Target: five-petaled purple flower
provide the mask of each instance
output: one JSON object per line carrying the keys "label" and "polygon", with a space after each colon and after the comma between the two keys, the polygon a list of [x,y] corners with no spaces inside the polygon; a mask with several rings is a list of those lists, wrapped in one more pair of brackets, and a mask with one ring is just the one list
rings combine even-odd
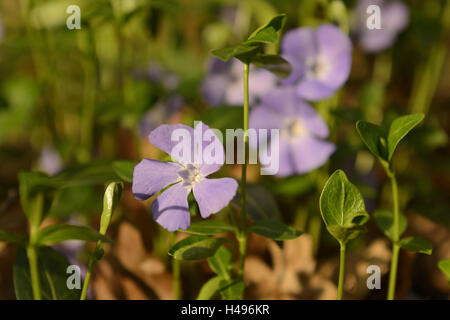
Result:
{"label": "five-petaled purple flower", "polygon": [[329,132],[327,125],[317,112],[310,106],[301,100],[295,93],[295,87],[281,87],[271,91],[262,98],[261,103],[251,111],[250,120],[250,127],[257,129],[280,129],[279,140],[279,167],[278,176],[287,176],[295,173],[300,174],[310,171],[323,165],[335,150],[335,145],[322,139],[328,138]]}
{"label": "five-petaled purple flower", "polygon": [[308,27],[302,27],[286,32],[282,40],[282,56],[289,61],[292,67],[292,71],[288,78],[281,80],[283,84],[295,85],[297,95],[301,98],[312,101],[317,101],[329,97],[338,89],[343,85],[348,78],[350,72],[352,60],[352,45],[348,36],[341,31],[338,27],[328,24],[322,24],[316,30]]}
{"label": "five-petaled purple flower", "polygon": [[[236,193],[238,185],[234,179],[228,178],[209,179],[207,176],[219,170],[224,162],[224,152],[222,144],[214,149],[221,154],[216,163],[210,163],[199,161],[198,165],[193,160],[198,159],[195,153],[199,152],[194,143],[194,128],[180,124],[161,125],[150,133],[149,140],[156,147],[171,155],[174,162],[164,162],[151,159],[144,159],[134,167],[132,190],[134,195],[138,200],[145,200],[161,190],[165,189],[154,201],[151,207],[154,219],[162,226],[172,232],[180,228],[184,230],[190,226],[190,215],[187,197],[192,192],[198,204],[201,216],[205,218],[221,210],[232,200]],[[191,150],[190,161],[186,161],[185,155],[177,155],[172,149],[180,142],[172,140],[173,132],[178,129],[186,129],[191,138]],[[203,136],[207,130],[211,130],[208,126],[200,122]],[[202,140],[203,151],[210,144]],[[215,135],[213,140],[218,138]]]}
{"label": "five-petaled purple flower", "polygon": [[[243,87],[243,64],[238,60],[234,58],[226,62],[216,58],[210,60],[208,68],[208,75],[204,80],[201,87],[201,91],[206,100],[213,106],[217,106],[222,104],[235,106],[242,105],[244,100]],[[250,104],[255,103],[258,98],[276,86],[278,78],[274,74],[269,71],[251,66],[249,76],[249,100]]]}
{"label": "five-petaled purple flower", "polygon": [[[409,20],[408,8],[404,3],[396,1],[391,2],[380,0],[360,0],[357,5],[352,18],[353,29],[361,47],[367,52],[374,53],[381,51],[391,46],[394,42],[399,32],[400,32],[407,27]],[[369,17],[369,13],[367,13],[367,8],[371,5],[377,5],[380,9],[380,29],[369,29],[367,26],[367,20]]]}

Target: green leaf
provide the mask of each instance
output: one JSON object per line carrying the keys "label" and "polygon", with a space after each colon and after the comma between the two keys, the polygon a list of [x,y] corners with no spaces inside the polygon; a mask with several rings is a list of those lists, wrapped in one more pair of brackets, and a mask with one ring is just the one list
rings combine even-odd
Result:
{"label": "green leaf", "polygon": [[287,240],[294,239],[300,236],[302,232],[295,229],[295,228],[288,226],[281,222],[277,220],[261,219],[263,220],[257,220],[249,227],[249,231],[262,236],[268,238],[275,240]]}
{"label": "green leaf", "polygon": [[[38,247],[38,265],[39,279],[42,299],[47,300],[79,300],[81,292],[81,285],[79,289],[68,289],[67,285],[67,281],[70,274],[67,273],[67,269],[70,264],[65,257],[50,247]],[[29,268],[29,264],[25,248],[21,247],[17,250],[14,268],[14,286],[17,300],[32,300],[33,298]]]}
{"label": "green leaf", "polygon": [[424,239],[415,237],[406,237],[408,238],[401,239],[399,243],[400,247],[405,250],[417,252],[422,253],[429,255],[433,254],[432,253],[432,244],[428,241]]}
{"label": "green leaf", "polygon": [[185,232],[192,234],[199,235],[213,235],[228,232],[233,232],[234,228],[230,225],[225,222],[220,221],[216,220],[203,220],[205,221],[193,222],[190,226]]}
{"label": "green leaf", "polygon": [[134,166],[138,163],[134,161],[127,161],[123,160],[125,161],[114,161],[112,165],[115,172],[120,178],[126,182],[130,182],[131,183],[133,178]]}
{"label": "green leaf", "polygon": [[33,241],[36,245],[52,245],[60,243],[69,240],[81,240],[90,242],[94,242],[99,240],[107,242],[112,242],[110,239],[104,236],[95,230],[91,228],[83,226],[72,225],[64,224],[56,224],[44,228],[38,233]]}
{"label": "green leaf", "polygon": [[224,243],[229,241],[229,239],[223,238],[213,238],[201,236],[191,236],[176,243],[169,251],[169,255],[178,260],[196,260],[205,259],[214,255],[219,247]]}
{"label": "green leaf", "polygon": [[398,144],[408,133],[410,131],[421,122],[424,118],[424,114],[420,113],[418,114],[406,115],[398,118],[394,120],[391,124],[388,135],[387,142],[389,152],[388,157],[388,161],[390,161],[396,148]]}
{"label": "green leaf", "polygon": [[[271,193],[266,190],[263,186],[256,184],[247,184],[246,206],[248,215],[251,219],[256,220],[264,219],[279,220],[281,219],[281,215],[276,202]],[[241,196],[239,192],[232,201],[232,205],[240,210],[241,200]]]}
{"label": "green leaf", "polygon": [[235,57],[244,62],[249,62],[251,58],[261,47],[257,45],[245,44],[241,44],[239,45],[214,50],[210,53],[218,58],[226,62],[232,58]]}
{"label": "green leaf", "polygon": [[439,269],[442,271],[447,278],[447,280],[449,283],[450,286],[450,259],[439,260],[438,265]]}
{"label": "green leaf", "polygon": [[[378,227],[383,231],[386,236],[392,240],[394,239],[394,226],[393,215],[391,211],[385,209],[376,210],[376,211],[372,214]],[[407,219],[404,214],[400,213],[399,218],[399,238],[403,234],[407,227]]]}
{"label": "green leaf", "polygon": [[220,288],[219,291],[224,299],[233,300],[242,299],[245,288],[245,282],[241,279],[233,279],[231,280],[222,280],[220,284]]}
{"label": "green leaf", "polygon": [[250,35],[245,43],[275,43],[278,39],[278,33],[283,27],[285,23],[286,19],[286,14],[282,14],[274,17],[267,23],[256,30]]}
{"label": "green leaf", "polygon": [[26,239],[25,237],[10,233],[3,230],[0,230],[0,242],[13,243],[17,243],[24,244],[26,243]]}
{"label": "green leaf", "polygon": [[107,187],[104,194],[103,206],[103,210],[101,215],[100,228],[100,234],[105,235],[108,227],[110,223],[113,213],[118,204],[120,200],[123,188],[123,182],[111,182]]}
{"label": "green leaf", "polygon": [[356,124],[356,128],[362,140],[367,147],[371,152],[373,154],[377,157],[382,160],[388,161],[387,155],[388,155],[386,140],[384,133],[380,126],[367,122],[359,120]]}
{"label": "green leaf", "polygon": [[220,287],[220,285],[223,280],[221,277],[217,276],[210,279],[204,284],[200,290],[199,294],[196,299],[199,300],[209,300],[213,298],[215,294],[219,291]]}
{"label": "green leaf", "polygon": [[208,263],[212,270],[218,275],[224,279],[231,279],[232,267],[233,267],[232,262],[232,255],[230,251],[225,246],[221,246],[212,257],[208,258]]}
{"label": "green leaf", "polygon": [[366,211],[363,197],[359,191],[353,184],[349,182],[345,174],[342,170],[336,170],[328,180],[320,196],[320,211],[325,224],[329,232],[341,243],[345,243],[349,240],[356,238],[363,229],[363,226],[370,217]]}
{"label": "green leaf", "polygon": [[32,226],[38,227],[49,212],[52,202],[54,193],[56,189],[55,184],[48,175],[38,172],[21,172],[19,175],[19,184],[20,196],[22,207],[27,218]]}
{"label": "green leaf", "polygon": [[266,54],[258,54],[251,58],[252,63],[259,67],[261,67],[275,74],[279,77],[283,78],[288,77],[291,72],[291,65],[285,59],[278,55]]}

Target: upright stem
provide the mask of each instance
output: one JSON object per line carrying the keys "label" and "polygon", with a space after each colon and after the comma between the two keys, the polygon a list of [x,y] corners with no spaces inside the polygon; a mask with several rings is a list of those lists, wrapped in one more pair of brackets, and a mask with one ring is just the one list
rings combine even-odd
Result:
{"label": "upright stem", "polygon": [[[181,298],[181,284],[180,279],[181,279],[180,275],[181,275],[180,265],[180,261],[173,258],[172,259],[172,264],[173,280],[173,284],[174,300],[180,300]],[[172,245],[174,245],[176,241],[175,232],[171,232],[172,240]]]}
{"label": "upright stem", "polygon": [[393,208],[394,221],[393,240],[393,246],[391,263],[388,290],[388,300],[393,300],[395,297],[395,291],[397,274],[399,253],[400,249],[399,242],[399,209],[398,192],[398,188],[396,178],[394,173],[389,170],[387,175],[390,177],[392,186]]}
{"label": "upright stem", "polygon": [[247,137],[248,125],[249,101],[249,63],[244,63],[244,103],[243,114],[244,146],[244,164],[242,165],[241,186],[241,232],[238,237],[239,247],[239,264],[238,275],[242,276],[243,274],[247,243],[246,218],[246,175],[248,160],[247,161],[248,141],[248,135]]}
{"label": "upright stem", "polygon": [[88,264],[88,268],[84,282],[80,298],[80,300],[86,300],[87,292],[88,289],[91,276],[93,267],[96,261],[96,257],[95,256],[96,252],[100,249],[101,243],[100,239],[97,243],[95,248],[93,252],[91,253]]}
{"label": "upright stem", "polygon": [[340,243],[340,259],[339,276],[338,289],[337,300],[342,300],[343,292],[344,281],[345,267],[345,260],[346,248],[346,244],[344,243]]}
{"label": "upright stem", "polygon": [[31,279],[33,295],[35,300],[41,300],[41,295],[39,279],[38,266],[36,248],[33,244],[29,244],[27,248],[27,254],[29,262],[29,264]]}

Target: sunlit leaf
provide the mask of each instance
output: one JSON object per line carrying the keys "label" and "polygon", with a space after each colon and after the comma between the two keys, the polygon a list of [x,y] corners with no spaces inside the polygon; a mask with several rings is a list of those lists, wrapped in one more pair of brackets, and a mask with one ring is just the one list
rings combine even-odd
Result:
{"label": "sunlit leaf", "polygon": [[220,287],[220,285],[223,280],[221,277],[217,276],[210,279],[202,286],[198,295],[196,299],[199,300],[209,300],[213,298],[215,294],[219,291]]}
{"label": "sunlit leaf", "polygon": [[233,265],[232,262],[232,255],[230,251],[222,245],[212,257],[208,258],[208,263],[212,270],[218,275],[225,279],[229,279],[230,278]]}
{"label": "sunlit leaf", "polygon": [[422,121],[425,115],[420,113],[421,114],[416,114],[406,115],[398,118],[394,120],[391,124],[389,131],[387,140],[389,153],[388,156],[388,161],[390,161],[396,148],[398,144],[408,133],[410,131]]}
{"label": "sunlit leaf", "polygon": [[320,209],[322,217],[329,232],[341,243],[345,243],[349,240],[353,239],[358,236],[363,229],[363,225],[368,221],[369,216],[365,208],[364,200],[360,192],[353,184],[349,182],[345,174],[342,170],[336,170],[328,180],[324,188],[320,197]]}
{"label": "sunlit leaf", "polygon": [[191,236],[176,243],[169,251],[169,255],[178,260],[196,260],[205,259],[214,255],[219,247],[228,241],[230,239],[222,238],[215,238],[200,236]]}

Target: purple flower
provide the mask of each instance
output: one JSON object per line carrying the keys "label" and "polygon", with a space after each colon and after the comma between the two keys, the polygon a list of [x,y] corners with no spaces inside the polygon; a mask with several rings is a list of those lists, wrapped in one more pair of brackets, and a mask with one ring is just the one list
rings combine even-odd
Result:
{"label": "purple flower", "polygon": [[281,87],[273,90],[262,98],[261,104],[252,110],[250,116],[250,127],[257,129],[280,129],[279,139],[279,167],[278,176],[286,176],[297,173],[298,174],[306,173],[323,165],[335,149],[335,145],[329,142],[322,140],[328,137],[329,131],[325,122],[313,108],[301,100],[295,93],[295,87]]}
{"label": "purple flower", "polygon": [[147,137],[153,129],[154,129],[159,125],[166,122],[173,114],[179,111],[184,102],[183,97],[178,94],[173,94],[168,97],[167,101],[158,101],[155,106],[146,112],[139,123],[139,132],[142,137]]}
{"label": "purple flower", "polygon": [[281,83],[286,84],[295,85],[296,89],[296,94],[301,98],[312,101],[320,100],[330,96],[345,83],[348,78],[350,72],[352,60],[352,45],[349,37],[342,32],[338,27],[327,24],[322,24],[316,29],[305,27],[295,29],[287,32],[282,39],[282,56],[289,61],[292,67],[292,71],[288,78],[284,79]]}
{"label": "purple flower", "polygon": [[[360,0],[357,5],[352,18],[354,32],[359,41],[360,46],[367,52],[372,53],[381,51],[389,47],[394,43],[398,33],[405,29],[409,21],[409,15],[407,6],[401,2],[389,2],[381,0]],[[381,29],[369,29],[367,26],[367,19],[372,15],[366,12],[369,5],[377,5],[380,9],[380,19]]]}
{"label": "purple flower", "polygon": [[[219,163],[208,164],[199,160],[199,164],[194,163],[194,159],[199,156],[198,148],[194,148],[194,128],[180,124],[173,125],[161,125],[150,133],[149,140],[156,147],[171,155],[174,162],[164,162],[146,158],[134,167],[132,190],[135,197],[139,200],[145,200],[161,190],[165,189],[153,202],[151,208],[154,219],[162,226],[171,232],[180,228],[186,230],[190,224],[190,215],[187,198],[191,191],[198,204],[201,216],[205,218],[223,209],[235,196],[238,185],[234,179],[230,178],[208,179],[207,176],[219,170],[224,162],[224,152],[222,144],[216,150],[220,159]],[[190,161],[186,161],[182,156],[178,156],[172,152],[175,146],[180,143],[172,140],[173,132],[178,129],[185,129],[189,134],[190,138],[191,154]],[[200,122],[202,137],[210,130],[208,126]],[[215,141],[207,143],[202,138],[202,151]],[[217,140],[216,136],[211,140]]]}
{"label": "purple flower", "polygon": [[[202,94],[211,105],[216,106],[223,104],[228,105],[242,105],[244,100],[243,89],[243,65],[238,59],[232,59],[227,62],[224,62],[216,58],[210,60],[208,68],[209,75],[204,80],[201,87]],[[277,77],[269,71],[251,66],[249,78],[249,100],[250,104],[255,103],[258,98],[277,85]]]}

